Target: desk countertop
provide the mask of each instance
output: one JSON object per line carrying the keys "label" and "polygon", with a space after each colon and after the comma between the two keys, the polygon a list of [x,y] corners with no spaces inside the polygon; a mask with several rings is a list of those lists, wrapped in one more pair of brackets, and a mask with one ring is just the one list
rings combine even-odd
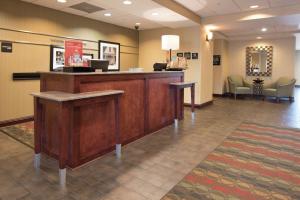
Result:
{"label": "desk countertop", "polygon": [[181,71],[162,71],[144,72],[137,72],[123,71],[119,71],[117,72],[88,72],[80,73],[62,72],[40,72],[38,73],[45,74],[50,74],[67,75],[75,76],[84,75],[113,75],[128,74],[132,75],[133,74],[163,74],[180,73],[184,73]]}
{"label": "desk countertop", "polygon": [[56,91],[40,92],[35,93],[31,93],[32,96],[37,97],[44,99],[61,102],[78,100],[80,99],[84,99],[97,97],[122,94],[125,92],[121,90],[107,90],[105,91],[97,91],[81,93],[69,93]]}

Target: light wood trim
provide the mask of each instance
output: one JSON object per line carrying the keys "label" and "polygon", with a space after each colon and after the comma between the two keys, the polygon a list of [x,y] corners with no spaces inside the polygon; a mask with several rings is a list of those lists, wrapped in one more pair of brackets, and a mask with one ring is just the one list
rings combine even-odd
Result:
{"label": "light wood trim", "polygon": [[[43,46],[51,46],[51,44],[39,43],[30,42],[26,41],[14,41],[4,40],[0,40],[0,42],[7,42],[7,41],[18,44],[32,45]],[[126,52],[120,51],[120,53],[124,54],[128,54],[139,55],[139,53]],[[98,49],[87,48],[83,48],[83,50],[92,51],[94,51],[98,52]]]}
{"label": "light wood trim", "polygon": [[[64,39],[68,39],[79,40],[86,42],[97,43],[98,45],[98,41],[94,40],[91,40],[79,38],[67,36],[62,36],[50,34],[43,33],[30,31],[24,30],[11,29],[9,28],[0,27],[0,30],[16,32],[21,33],[34,35],[38,35],[43,36],[52,37]],[[136,48],[138,49],[139,47],[128,45],[120,44],[120,46],[132,48]]]}

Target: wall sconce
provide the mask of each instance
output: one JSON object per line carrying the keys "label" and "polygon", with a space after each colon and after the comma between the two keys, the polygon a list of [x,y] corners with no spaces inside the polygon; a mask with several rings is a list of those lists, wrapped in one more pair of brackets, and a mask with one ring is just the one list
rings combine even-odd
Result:
{"label": "wall sconce", "polygon": [[208,41],[208,42],[212,40],[213,38],[213,32],[209,31],[208,31],[206,35],[206,41]]}
{"label": "wall sconce", "polygon": [[172,50],[179,50],[180,37],[177,35],[162,35],[162,39],[161,37],[162,43],[161,42],[162,46],[162,50],[166,50],[169,51],[170,60],[168,61],[171,61]]}

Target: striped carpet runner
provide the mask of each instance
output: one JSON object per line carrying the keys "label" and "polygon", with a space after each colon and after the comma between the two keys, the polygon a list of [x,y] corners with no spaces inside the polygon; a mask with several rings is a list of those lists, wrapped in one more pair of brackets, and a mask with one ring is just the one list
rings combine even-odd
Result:
{"label": "striped carpet runner", "polygon": [[243,123],[218,147],[211,153],[193,170],[166,195],[162,200],[182,200],[221,199],[236,200],[240,199],[247,200],[300,200],[300,130],[282,128],[267,126],[251,123]]}

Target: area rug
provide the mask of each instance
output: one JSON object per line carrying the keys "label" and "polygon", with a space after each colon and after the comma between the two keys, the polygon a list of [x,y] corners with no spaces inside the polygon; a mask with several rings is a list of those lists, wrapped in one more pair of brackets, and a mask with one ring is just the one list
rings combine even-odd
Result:
{"label": "area rug", "polygon": [[33,121],[31,122],[22,123],[10,126],[8,126],[0,128],[0,131],[4,133],[18,141],[32,148],[34,147],[34,123]]}
{"label": "area rug", "polygon": [[161,199],[166,200],[199,200],[220,199],[236,200],[240,199],[247,200],[300,200],[300,130],[267,126],[251,123],[243,123],[218,147],[212,152],[194,169],[165,196]]}

